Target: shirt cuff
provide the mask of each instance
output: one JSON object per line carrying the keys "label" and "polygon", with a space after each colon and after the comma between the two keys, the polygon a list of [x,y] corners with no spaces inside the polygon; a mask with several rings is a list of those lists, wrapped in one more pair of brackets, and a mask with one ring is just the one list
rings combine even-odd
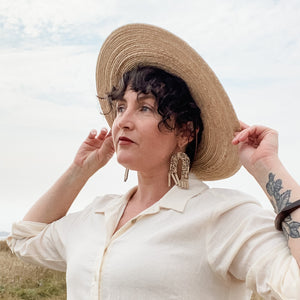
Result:
{"label": "shirt cuff", "polygon": [[28,221],[21,221],[13,223],[12,228],[11,234],[7,237],[6,241],[11,250],[14,252],[13,250],[15,246],[17,240],[25,239],[33,237],[39,234],[44,228],[48,226],[48,224],[44,223]]}

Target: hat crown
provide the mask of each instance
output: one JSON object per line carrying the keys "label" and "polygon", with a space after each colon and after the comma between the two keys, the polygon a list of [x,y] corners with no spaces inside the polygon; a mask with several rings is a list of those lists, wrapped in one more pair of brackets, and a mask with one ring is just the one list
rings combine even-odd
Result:
{"label": "hat crown", "polygon": [[[204,128],[201,141],[191,170],[199,178],[203,180],[216,180],[225,178],[234,174],[240,167],[237,147],[231,144],[235,132],[240,129],[239,122],[228,96],[215,74],[198,53],[183,40],[166,30],[156,26],[145,24],[128,24],[117,29],[110,34],[102,45],[97,61],[96,74],[96,85],[101,107],[103,112],[109,112],[109,105],[105,98],[112,88],[117,85],[123,74],[138,65],[158,67],[184,80],[189,88],[193,98],[200,109]],[[113,122],[114,114],[104,114],[110,127]]]}

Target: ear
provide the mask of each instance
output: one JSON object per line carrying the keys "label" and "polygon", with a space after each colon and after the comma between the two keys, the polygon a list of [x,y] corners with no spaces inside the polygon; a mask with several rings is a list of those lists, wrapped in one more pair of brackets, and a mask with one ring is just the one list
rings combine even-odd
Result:
{"label": "ear", "polygon": [[189,143],[194,139],[194,127],[192,121],[189,121],[180,128],[177,133],[178,142],[178,146],[180,149],[184,149],[187,145]]}
{"label": "ear", "polygon": [[188,143],[188,138],[185,136],[179,135],[177,139],[177,142],[178,148],[182,150],[185,149]]}

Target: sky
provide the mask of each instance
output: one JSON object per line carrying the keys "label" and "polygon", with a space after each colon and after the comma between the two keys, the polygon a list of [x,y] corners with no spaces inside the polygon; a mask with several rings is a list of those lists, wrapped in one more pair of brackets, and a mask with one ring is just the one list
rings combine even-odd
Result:
{"label": "sky", "polygon": [[[299,158],[300,148],[300,103],[300,0],[294,0],[209,0],[151,0],[147,1],[129,0],[51,0],[1,0],[0,5],[0,204],[0,230],[9,231],[12,222],[20,220],[29,208],[55,181],[71,163],[79,146],[92,128],[98,129],[107,126],[96,99],[95,68],[99,50],[104,40],[112,30],[128,23],[147,23],[163,27],[184,39],[203,57],[217,75],[231,99],[239,119],[249,124],[263,124],[278,130],[280,144],[279,155],[288,170],[299,182],[300,176]],[[82,209],[97,196],[108,193],[123,193],[136,183],[136,174],[130,172],[128,182],[123,182],[124,169],[113,159],[90,179],[73,204],[71,211]],[[230,179],[207,183],[213,187],[223,187],[241,190],[259,199],[266,207],[270,206],[267,199],[254,179],[243,168]]]}

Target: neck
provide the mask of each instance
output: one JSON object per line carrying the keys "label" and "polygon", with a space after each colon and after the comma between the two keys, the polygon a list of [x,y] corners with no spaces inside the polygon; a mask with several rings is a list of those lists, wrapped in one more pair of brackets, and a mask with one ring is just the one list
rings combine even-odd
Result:
{"label": "neck", "polygon": [[172,187],[168,187],[168,171],[164,170],[160,170],[160,172],[153,174],[138,172],[138,187],[136,192],[134,195],[134,201],[146,207],[149,207],[163,197]]}

